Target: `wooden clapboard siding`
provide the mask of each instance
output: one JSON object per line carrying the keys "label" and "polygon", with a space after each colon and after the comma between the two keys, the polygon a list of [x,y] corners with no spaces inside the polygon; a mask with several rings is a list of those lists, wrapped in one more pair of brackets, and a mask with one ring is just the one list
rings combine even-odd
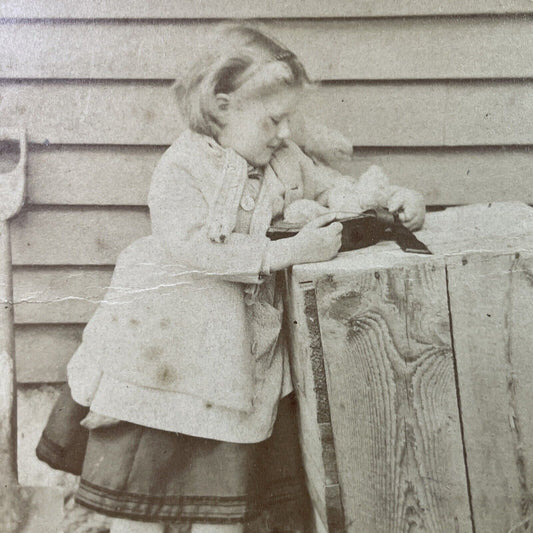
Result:
{"label": "wooden clapboard siding", "polygon": [[44,382],[60,382],[66,380],[66,364],[81,342],[81,337],[84,325],[76,324],[41,324],[26,326],[17,325],[15,329],[16,358],[17,362],[17,380],[21,383]]}
{"label": "wooden clapboard siding", "polygon": [[[357,19],[269,21],[263,23],[264,28],[278,38],[299,56],[313,79],[371,80],[382,79],[429,79],[516,78],[533,76],[533,17],[465,17],[461,18],[439,18]],[[193,54],[183,52],[197,50],[213,30],[213,22],[192,23],[185,21],[66,21],[44,22],[33,21],[0,24],[0,76],[4,78],[47,78],[173,79],[187,68]],[[80,46],[80,40],[90,42],[92,46]]]}
{"label": "wooden clapboard siding", "polygon": [[[533,175],[533,156],[530,147],[500,147],[446,148],[382,148],[368,149],[358,148],[352,160],[348,162],[339,161],[335,166],[344,174],[357,177],[372,164],[380,165],[396,184],[422,191],[429,205],[452,205],[482,202],[517,200],[533,203],[533,190],[531,186]],[[76,205],[146,205],[148,190],[153,170],[165,147],[155,146],[49,145],[31,145],[28,163],[27,201],[31,204]],[[14,166],[16,159],[14,155],[10,165]]]}
{"label": "wooden clapboard siding", "polygon": [[82,145],[73,146],[65,145],[48,147],[32,145],[28,161],[28,203],[35,204],[105,205],[146,205],[151,176],[157,162],[164,151],[165,147],[114,146]]}
{"label": "wooden clapboard siding", "polygon": [[107,265],[114,264],[119,253],[136,239],[150,233],[150,224],[147,210],[143,208],[83,208],[71,209],[49,207],[25,209],[11,224],[12,235],[13,265]]}
{"label": "wooden clapboard siding", "polygon": [[315,120],[337,128],[351,139],[355,145],[368,146],[437,146],[511,144],[531,144],[533,117],[533,82],[496,82],[489,83],[483,82],[458,83],[454,82],[386,83],[329,85],[310,94],[305,103],[312,110],[311,115]]}
{"label": "wooden clapboard siding", "polygon": [[398,2],[394,0],[386,0],[378,2],[371,0],[336,0],[325,3],[319,0],[273,0],[267,3],[253,2],[246,0],[222,0],[207,2],[198,2],[194,0],[181,0],[177,2],[162,0],[147,2],[143,0],[79,3],[72,0],[57,0],[50,2],[43,0],[4,0],[0,6],[0,17],[9,18],[37,18],[71,19],[116,18],[120,19],[137,18],[155,19],[176,18],[214,18],[219,19],[223,17],[246,18],[258,17],[262,18],[277,17],[377,17],[431,15],[447,14],[524,13],[532,12],[533,8],[528,0],[485,0],[481,2],[473,0],[430,0]]}
{"label": "wooden clapboard siding", "polygon": [[523,257],[518,254],[466,254],[448,265],[449,294],[464,432],[465,454],[469,473],[473,515],[476,531],[526,531],[518,525],[531,516],[533,483],[532,409],[533,369],[531,357],[531,332],[533,328],[533,317],[528,309],[532,296],[533,262],[530,254]]}
{"label": "wooden clapboard siding", "polygon": [[99,301],[103,298],[111,280],[113,267],[19,267],[14,269],[14,297],[15,323],[20,324],[57,323],[69,324],[84,323],[88,321],[94,312]]}
{"label": "wooden clapboard siding", "polygon": [[[409,268],[372,269],[357,275],[327,276],[317,282],[316,295],[320,328],[327,375],[327,387],[347,532],[374,531],[406,531],[413,527],[421,531],[472,531],[454,374],[454,368],[449,325],[444,261],[421,261]],[[438,489],[432,483],[438,479]]]}
{"label": "wooden clapboard siding", "polygon": [[[530,151],[533,134],[532,88],[533,6],[529,0],[522,0],[383,2],[337,0],[333,2],[275,0],[267,5],[241,0],[218,2],[95,2],[4,0],[0,6],[0,118],[2,125],[25,124],[31,142],[28,166],[28,207],[13,224],[15,276],[16,319],[29,339],[43,322],[76,327],[88,319],[111,276],[111,268],[120,250],[136,238],[150,232],[145,202],[151,174],[161,153],[183,128],[169,86],[173,77],[180,74],[202,35],[222,17],[256,18],[302,56],[313,78],[330,81],[309,97],[306,109],[323,121],[322,107],[330,114],[326,122],[344,132],[358,148],[352,163],[340,165],[343,171],[356,175],[374,163],[381,164],[396,183],[422,190],[429,204],[453,204],[510,199],[533,201],[530,184],[533,173],[533,158]],[[55,339],[70,338],[66,354],[74,344],[66,329],[54,329]],[[10,153],[1,152],[0,172],[11,159]],[[56,358],[51,355],[50,367],[56,368]],[[36,343],[33,357],[39,357]]]}
{"label": "wooden clapboard siding", "polygon": [[533,204],[533,153],[529,147],[478,147],[462,149],[377,149],[371,150],[357,149],[353,161],[336,165],[339,170],[350,175],[358,176],[372,164],[376,164],[382,167],[393,182],[422,192],[428,205],[456,205],[483,202],[518,200]]}
{"label": "wooden clapboard siding", "polygon": [[[323,122],[344,132],[355,146],[408,146],[525,145],[533,143],[533,81],[522,81],[416,82],[358,82],[326,85],[309,92],[302,105],[313,119]],[[155,82],[4,82],[0,83],[0,113],[7,118],[7,125],[26,124],[30,140],[37,143],[96,144],[138,144],[161,145],[170,144],[184,127],[173,110],[177,108],[168,84]]]}

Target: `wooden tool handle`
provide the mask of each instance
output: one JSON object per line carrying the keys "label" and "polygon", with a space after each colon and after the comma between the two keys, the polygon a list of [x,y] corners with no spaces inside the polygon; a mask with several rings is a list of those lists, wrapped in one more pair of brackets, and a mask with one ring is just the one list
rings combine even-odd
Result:
{"label": "wooden tool handle", "polygon": [[3,482],[16,483],[17,479],[16,421],[16,403],[15,386],[16,380],[14,355],[15,351],[14,342],[13,313],[13,297],[9,224],[8,220],[0,220],[0,478]]}

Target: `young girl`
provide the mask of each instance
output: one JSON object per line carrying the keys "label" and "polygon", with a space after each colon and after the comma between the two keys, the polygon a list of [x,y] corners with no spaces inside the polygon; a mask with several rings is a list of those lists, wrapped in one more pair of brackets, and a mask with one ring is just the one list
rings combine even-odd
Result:
{"label": "young girl", "polygon": [[[294,237],[272,242],[265,236],[269,226],[295,200],[313,200],[327,208],[329,195],[350,181],[330,169],[317,165],[290,141],[289,116],[309,79],[295,54],[257,30],[240,26],[226,29],[216,47],[199,59],[180,88],[182,111],[190,126],[164,154],[155,170],[149,196],[152,235],[135,242],[119,256],[109,291],[84,331],[83,341],[68,366],[68,386],[53,410],[37,451],[40,458],[57,468],[82,475],[76,501],[89,508],[115,518],[110,532],[163,532],[166,524],[198,532],[240,532],[251,519],[263,519],[263,531],[302,531],[306,492],[296,429],[295,407],[284,335],[280,335],[282,320],[281,292],[274,273],[295,264],[333,259],[341,244],[341,226],[330,213],[310,222]],[[425,212],[419,194],[393,187],[385,202],[401,212],[405,224],[420,227]]]}

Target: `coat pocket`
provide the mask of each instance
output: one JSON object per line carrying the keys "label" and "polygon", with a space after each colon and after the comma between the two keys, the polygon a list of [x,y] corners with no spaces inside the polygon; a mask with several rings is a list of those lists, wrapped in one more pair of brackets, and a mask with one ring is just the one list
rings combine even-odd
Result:
{"label": "coat pocket", "polygon": [[266,367],[270,367],[281,328],[283,311],[264,301],[260,300],[256,300],[250,307],[249,312],[249,320],[251,339],[251,351],[257,362]]}

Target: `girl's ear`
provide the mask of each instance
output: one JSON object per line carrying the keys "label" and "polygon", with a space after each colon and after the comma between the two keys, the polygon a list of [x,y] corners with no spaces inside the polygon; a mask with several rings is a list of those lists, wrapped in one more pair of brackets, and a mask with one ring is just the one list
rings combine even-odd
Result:
{"label": "girl's ear", "polygon": [[224,125],[226,122],[226,118],[230,103],[230,96],[224,93],[219,93],[215,95],[214,109],[213,112],[217,121],[220,125]]}

